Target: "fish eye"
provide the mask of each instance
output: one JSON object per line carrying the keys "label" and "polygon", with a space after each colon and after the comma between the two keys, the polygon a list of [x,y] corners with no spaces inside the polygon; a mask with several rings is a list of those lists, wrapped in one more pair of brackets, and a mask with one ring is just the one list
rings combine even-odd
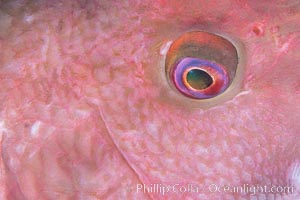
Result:
{"label": "fish eye", "polygon": [[233,81],[238,63],[237,51],[231,42],[220,36],[211,33],[197,31],[193,32],[189,32],[184,34],[174,41],[167,52],[165,64],[167,76],[171,85],[175,86],[174,88],[182,94],[188,97],[196,99],[208,99],[219,95],[225,91]]}

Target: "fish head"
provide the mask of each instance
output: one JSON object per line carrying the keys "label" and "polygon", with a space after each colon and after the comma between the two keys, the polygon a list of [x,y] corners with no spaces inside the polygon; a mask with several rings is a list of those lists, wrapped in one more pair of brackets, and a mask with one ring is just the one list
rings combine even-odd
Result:
{"label": "fish head", "polygon": [[[270,1],[239,1],[235,0],[213,1],[198,0],[194,1],[80,1],[1,2],[0,22],[0,41],[1,55],[0,59],[1,105],[3,109],[0,116],[1,144],[1,168],[4,174],[0,179],[2,194],[9,199],[203,199],[228,199],[257,198],[264,199],[285,198],[294,199],[299,197],[300,164],[299,85],[300,70],[297,66],[300,58],[298,50],[300,46],[299,1],[283,0],[275,3]],[[213,57],[215,50],[205,48],[210,45],[215,46],[221,56],[230,49],[233,66],[226,89],[207,98],[193,98],[180,92],[172,79],[173,73],[169,55],[186,57],[181,50],[175,48],[180,40],[183,45],[192,38],[189,33],[197,33],[195,49],[202,45],[201,55],[193,50],[193,56],[202,59],[210,58],[214,61],[223,62],[223,59]],[[218,39],[207,42],[203,35]],[[264,191],[273,187],[278,190]],[[225,61],[223,66],[229,68]]]}

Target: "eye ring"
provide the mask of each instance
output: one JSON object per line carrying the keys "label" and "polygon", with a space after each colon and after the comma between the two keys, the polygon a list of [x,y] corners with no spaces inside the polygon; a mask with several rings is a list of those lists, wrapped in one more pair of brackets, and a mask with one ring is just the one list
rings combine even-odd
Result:
{"label": "eye ring", "polygon": [[[194,31],[192,32],[188,32],[182,35],[171,44],[166,56],[165,64],[166,74],[171,85],[174,88],[185,96],[196,99],[207,99],[212,98],[224,92],[230,85],[233,81],[237,69],[238,59],[237,51],[234,45],[229,41],[221,36],[206,32],[200,31]],[[198,81],[194,78],[191,82],[187,79],[194,76],[188,76],[191,71],[198,77]],[[194,80],[196,82],[191,84]]]}
{"label": "eye ring", "polygon": [[[211,98],[217,95],[225,90],[229,84],[229,80],[225,70],[218,64],[208,61],[197,58],[184,58],[175,64],[172,73],[173,74],[172,79],[174,84],[179,91],[186,96],[193,98],[202,99]],[[202,89],[198,89],[191,86],[187,78],[187,74],[194,69],[203,71],[210,76],[212,80],[212,84],[207,87]],[[183,74],[181,76],[177,74]]]}

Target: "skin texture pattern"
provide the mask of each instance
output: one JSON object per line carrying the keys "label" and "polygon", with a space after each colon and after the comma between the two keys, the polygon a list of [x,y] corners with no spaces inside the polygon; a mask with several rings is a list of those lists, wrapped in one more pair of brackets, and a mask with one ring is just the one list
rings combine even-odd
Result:
{"label": "skin texture pattern", "polygon": [[[85,200],[108,199],[202,200],[300,200],[300,69],[300,0],[210,0],[143,0],[116,1],[108,0],[1,0],[0,5],[0,190],[0,200]],[[231,73],[230,86],[222,93],[206,99],[194,99],[180,93],[170,79],[166,66],[168,52],[176,40],[186,33],[194,31],[203,31],[223,37],[233,45],[237,52],[237,69]],[[213,57],[214,51],[206,52],[204,47],[203,53]],[[220,55],[229,49],[221,45]],[[194,79],[202,75],[197,72]],[[185,53],[180,50],[175,54]]]}

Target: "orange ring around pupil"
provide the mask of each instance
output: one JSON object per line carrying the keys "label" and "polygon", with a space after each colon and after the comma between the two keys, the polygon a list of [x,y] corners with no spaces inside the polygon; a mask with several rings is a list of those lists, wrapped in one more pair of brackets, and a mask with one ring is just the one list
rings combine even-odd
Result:
{"label": "orange ring around pupil", "polygon": [[[215,81],[213,76],[211,76],[211,75],[207,70],[200,68],[202,67],[198,67],[192,66],[194,67],[191,67],[185,70],[182,76],[183,82],[186,87],[195,91],[201,91],[205,90],[209,88],[213,85]],[[200,88],[193,87],[189,82],[188,78],[187,78],[189,73],[194,70],[198,70],[203,72],[209,76],[212,79],[212,83],[211,83],[206,87],[200,89]]]}

